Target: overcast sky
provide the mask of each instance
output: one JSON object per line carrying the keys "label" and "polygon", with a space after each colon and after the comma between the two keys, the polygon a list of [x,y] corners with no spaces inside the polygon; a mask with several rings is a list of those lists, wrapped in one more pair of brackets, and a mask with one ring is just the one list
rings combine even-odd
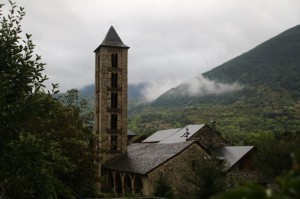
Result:
{"label": "overcast sky", "polygon": [[[103,40],[110,26],[113,25],[123,42],[130,47],[129,52],[129,83],[137,83],[145,81],[158,83],[166,88],[176,86],[181,82],[211,69],[249,50],[264,41],[300,23],[300,0],[294,0],[17,0],[18,5],[25,7],[26,15],[22,24],[24,31],[33,35],[33,40],[36,45],[36,52],[42,56],[44,62],[47,63],[45,72],[52,83],[59,83],[61,92],[73,88],[80,88],[94,82],[94,51]],[[1,2],[7,4],[8,0],[1,0]]]}

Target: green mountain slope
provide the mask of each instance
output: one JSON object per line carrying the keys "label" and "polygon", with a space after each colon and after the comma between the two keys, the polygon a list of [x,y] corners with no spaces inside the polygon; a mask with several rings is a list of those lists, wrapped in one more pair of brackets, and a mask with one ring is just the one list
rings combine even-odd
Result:
{"label": "green mountain slope", "polygon": [[293,92],[299,90],[300,80],[299,76],[300,72],[300,25],[298,25],[261,44],[248,52],[241,55],[215,68],[208,72],[204,73],[205,77],[222,82],[239,82],[245,85],[249,85],[253,86],[264,85],[275,88],[280,87]]}
{"label": "green mountain slope", "polygon": [[[296,26],[261,44],[249,51],[205,73],[201,76],[168,91],[151,104],[140,106],[130,111],[130,115],[129,128],[137,132],[144,133],[151,133],[158,129],[168,128],[172,128],[192,123],[209,123],[210,120],[217,120],[219,130],[228,138],[232,141],[241,143],[246,135],[244,134],[269,132],[280,133],[286,131],[300,131],[300,125],[300,26]],[[231,89],[237,84],[241,86],[236,89]],[[189,92],[193,86],[193,93]]]}

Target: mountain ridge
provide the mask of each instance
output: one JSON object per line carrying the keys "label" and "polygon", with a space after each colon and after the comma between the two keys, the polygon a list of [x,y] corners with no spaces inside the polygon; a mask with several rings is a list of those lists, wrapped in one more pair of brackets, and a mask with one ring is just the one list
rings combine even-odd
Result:
{"label": "mountain ridge", "polygon": [[[267,132],[278,133],[286,131],[300,131],[300,33],[300,24],[285,31],[270,39],[258,45],[254,48],[202,74],[201,78],[198,78],[198,93],[192,95],[188,92],[189,86],[195,86],[197,81],[188,81],[166,92],[150,104],[139,106],[130,111],[129,127],[136,132],[147,133],[166,128],[172,128],[193,123],[207,123],[211,120],[217,120],[220,130],[226,138],[236,143],[242,141],[246,134]],[[214,89],[223,87],[221,85],[229,85],[237,84],[242,86],[238,89],[230,89],[226,92],[211,92],[202,86],[203,84]]]}
{"label": "mountain ridge", "polygon": [[[298,89],[300,85],[300,80],[299,76],[300,72],[300,24],[258,45],[254,48],[202,74],[202,76],[208,80],[213,84],[226,85],[237,84],[247,88],[261,86],[266,86],[275,89],[282,89],[290,91],[295,98],[299,98],[300,96]],[[182,99],[187,98],[195,100],[200,100],[201,96],[188,96],[186,92],[183,92],[188,90],[189,83],[184,83],[175,88],[171,89],[159,97],[153,104],[155,105],[168,104],[163,102],[166,100],[169,104],[171,98],[175,101],[177,96],[178,101],[182,101],[184,105],[188,99]],[[212,94],[208,94],[202,97],[202,100],[208,96],[215,97],[217,96]],[[181,97],[180,93],[184,93],[186,95]],[[199,88],[203,90],[203,86]],[[232,89],[231,92],[235,90]]]}

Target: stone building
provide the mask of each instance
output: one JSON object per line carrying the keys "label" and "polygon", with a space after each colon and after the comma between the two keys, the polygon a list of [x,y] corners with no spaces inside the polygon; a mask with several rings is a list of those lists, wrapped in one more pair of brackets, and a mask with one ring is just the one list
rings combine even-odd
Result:
{"label": "stone building", "polygon": [[[127,65],[128,49],[130,48],[123,43],[113,27],[111,27],[103,41],[95,51],[95,108],[95,114],[94,131],[97,141],[97,150],[102,162],[105,162],[114,158],[122,154],[126,153],[127,149],[127,77],[128,69]],[[101,177],[101,164],[98,167],[98,176]]]}
{"label": "stone building", "polygon": [[[185,180],[183,175],[186,171],[192,165],[196,163],[200,164],[208,158],[217,158],[227,163],[226,171],[227,175],[227,181],[229,185],[242,182],[254,176],[255,170],[251,156],[254,146],[229,146],[226,142],[218,133],[215,129],[205,124],[195,125],[189,125],[182,128],[164,130],[158,131],[140,143],[131,144],[127,139],[127,59],[129,47],[123,43],[113,27],[111,27],[102,43],[95,51],[96,60],[95,74],[96,104],[94,133],[98,139],[97,146],[102,163],[98,167],[98,176],[101,177],[101,185],[98,186],[104,191],[110,192],[114,191],[120,195],[127,193],[140,193],[145,196],[149,196],[153,195],[156,182],[163,175],[171,186],[175,195],[179,195],[189,186]],[[129,133],[129,137],[132,137],[132,133]]]}

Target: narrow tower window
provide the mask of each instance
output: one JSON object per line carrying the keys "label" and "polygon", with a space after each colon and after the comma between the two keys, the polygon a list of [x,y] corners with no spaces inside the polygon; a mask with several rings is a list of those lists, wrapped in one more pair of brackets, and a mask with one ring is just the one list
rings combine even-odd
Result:
{"label": "narrow tower window", "polygon": [[100,79],[100,75],[98,74],[97,73],[96,80],[96,90],[99,91],[99,87],[100,83],[99,84]]}
{"label": "narrow tower window", "polygon": [[97,101],[96,102],[97,106],[97,110],[99,110],[99,106],[100,102],[99,99],[100,101],[100,95],[101,94],[97,93],[97,99],[96,97]]}
{"label": "narrow tower window", "polygon": [[100,55],[98,55],[97,58],[97,71],[99,71],[100,67]]}
{"label": "narrow tower window", "polygon": [[115,67],[118,67],[118,54],[115,54]]}
{"label": "narrow tower window", "polygon": [[117,115],[116,114],[112,114],[111,117],[111,129],[113,130],[117,129]]}
{"label": "narrow tower window", "polygon": [[118,93],[111,93],[111,108],[118,108]]}
{"label": "narrow tower window", "polygon": [[118,74],[116,73],[112,73],[111,76],[111,87],[113,88],[117,88],[118,86]]}
{"label": "narrow tower window", "polygon": [[118,54],[111,54],[111,66],[114,67],[118,67]]}
{"label": "narrow tower window", "polygon": [[96,126],[97,133],[98,135],[100,128],[100,118],[98,113],[97,115],[97,119],[96,123],[97,127]]}
{"label": "narrow tower window", "polygon": [[117,149],[117,137],[118,136],[115,135],[111,136],[111,149],[112,151],[116,151]]}

